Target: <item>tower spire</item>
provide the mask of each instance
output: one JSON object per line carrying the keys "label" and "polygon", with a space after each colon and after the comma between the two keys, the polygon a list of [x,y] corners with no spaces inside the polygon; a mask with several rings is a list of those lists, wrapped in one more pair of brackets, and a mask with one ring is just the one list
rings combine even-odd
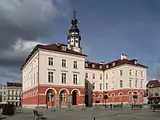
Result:
{"label": "tower spire", "polygon": [[73,14],[73,19],[76,19],[76,11],[74,9]]}
{"label": "tower spire", "polygon": [[80,37],[78,26],[77,27],[78,21],[76,17],[76,12],[74,9],[73,13],[73,17],[71,21],[71,26],[69,30],[68,41],[68,48],[73,50],[77,52],[81,52],[81,45],[80,47],[81,35]]}

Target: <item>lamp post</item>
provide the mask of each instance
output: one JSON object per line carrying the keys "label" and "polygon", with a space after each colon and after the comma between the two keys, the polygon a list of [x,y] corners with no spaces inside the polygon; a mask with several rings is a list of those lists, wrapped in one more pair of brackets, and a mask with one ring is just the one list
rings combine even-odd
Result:
{"label": "lamp post", "polygon": [[135,101],[138,97],[135,91],[133,96],[134,100],[134,104],[135,106]]}
{"label": "lamp post", "polygon": [[105,104],[105,109],[107,106],[106,105],[106,101],[108,98],[107,92],[104,92],[104,96]]}

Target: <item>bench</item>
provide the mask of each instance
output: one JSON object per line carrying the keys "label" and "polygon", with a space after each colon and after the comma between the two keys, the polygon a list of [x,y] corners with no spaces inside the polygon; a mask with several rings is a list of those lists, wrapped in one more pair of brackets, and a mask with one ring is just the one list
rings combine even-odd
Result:
{"label": "bench", "polygon": [[139,108],[141,110],[143,106],[141,105],[143,104],[132,104],[131,108],[132,110],[136,108],[136,109]]}
{"label": "bench", "polygon": [[152,103],[151,108],[153,111],[158,110],[160,110],[160,104],[153,104]]}
{"label": "bench", "polygon": [[37,117],[38,117],[38,120],[42,118],[43,116],[42,112],[40,112],[37,110],[33,109],[34,119]]}

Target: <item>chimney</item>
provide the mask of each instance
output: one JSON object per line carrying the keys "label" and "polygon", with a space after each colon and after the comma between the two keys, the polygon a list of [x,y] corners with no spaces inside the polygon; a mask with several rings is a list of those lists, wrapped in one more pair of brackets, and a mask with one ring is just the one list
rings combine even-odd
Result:
{"label": "chimney", "polygon": [[126,59],[127,59],[127,55],[125,54],[121,54],[121,60]]}

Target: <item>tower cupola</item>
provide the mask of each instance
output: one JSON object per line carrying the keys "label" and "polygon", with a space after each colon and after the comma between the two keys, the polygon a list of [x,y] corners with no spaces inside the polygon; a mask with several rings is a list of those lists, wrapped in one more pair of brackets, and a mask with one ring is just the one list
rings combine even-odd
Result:
{"label": "tower cupola", "polygon": [[71,21],[71,26],[69,30],[69,34],[67,38],[68,40],[68,48],[73,50],[74,51],[78,52],[82,52],[80,43],[81,39],[81,37],[79,33],[80,32],[78,26],[77,27],[78,21],[76,17],[76,13],[74,10],[74,14],[73,17]]}

